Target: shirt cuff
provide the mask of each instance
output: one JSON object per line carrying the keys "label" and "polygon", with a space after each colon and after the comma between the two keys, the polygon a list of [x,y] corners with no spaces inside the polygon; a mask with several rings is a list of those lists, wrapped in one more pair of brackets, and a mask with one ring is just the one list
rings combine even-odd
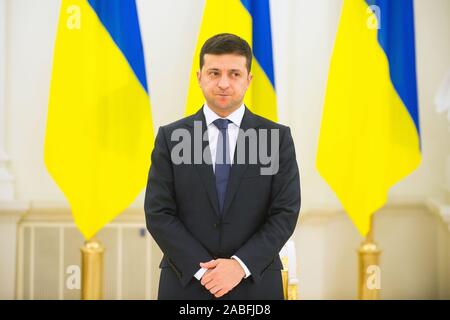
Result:
{"label": "shirt cuff", "polygon": [[202,268],[198,270],[194,275],[194,276],[197,280],[201,280],[201,279],[208,269],[204,268]]}
{"label": "shirt cuff", "polygon": [[237,257],[238,256],[233,255],[231,258],[236,260],[241,266],[243,269],[245,273],[245,277],[243,278],[248,278],[251,274],[249,270],[242,260]]}

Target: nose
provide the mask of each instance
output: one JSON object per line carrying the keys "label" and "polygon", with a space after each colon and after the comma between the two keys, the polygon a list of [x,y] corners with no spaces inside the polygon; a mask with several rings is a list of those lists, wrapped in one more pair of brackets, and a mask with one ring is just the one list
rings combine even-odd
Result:
{"label": "nose", "polygon": [[229,81],[227,75],[222,75],[222,76],[219,81],[218,86],[220,89],[224,90],[228,88],[229,86]]}

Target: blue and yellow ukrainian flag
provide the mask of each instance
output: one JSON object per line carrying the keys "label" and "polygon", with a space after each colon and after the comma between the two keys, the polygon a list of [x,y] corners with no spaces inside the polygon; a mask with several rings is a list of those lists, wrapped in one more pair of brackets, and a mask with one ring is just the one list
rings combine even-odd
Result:
{"label": "blue and yellow ukrainian flag", "polygon": [[416,81],[413,7],[412,0],[379,0],[375,1],[353,0],[344,0],[342,11],[330,67],[322,120],[316,163],[321,175],[331,187],[361,234],[366,235],[369,230],[371,215],[386,203],[389,188],[414,170],[421,161],[420,133]]}
{"label": "blue and yellow ukrainian flag", "polygon": [[44,156],[47,169],[70,203],[75,222],[86,239],[90,238],[107,223],[129,206],[146,184],[153,141],[153,130],[142,44],[135,0],[63,0],[61,8],[54,53],[54,59],[49,100]]}
{"label": "blue and yellow ukrainian flag", "polygon": [[253,79],[244,100],[247,107],[256,113],[277,122],[277,114],[272,45],[269,0],[206,0],[202,21],[192,65],[190,81],[186,110],[186,115],[194,114],[205,101],[197,80],[196,72],[199,68],[199,55],[202,46],[207,39],[219,33],[230,33],[235,34],[246,40],[252,48],[254,57],[252,67]]}

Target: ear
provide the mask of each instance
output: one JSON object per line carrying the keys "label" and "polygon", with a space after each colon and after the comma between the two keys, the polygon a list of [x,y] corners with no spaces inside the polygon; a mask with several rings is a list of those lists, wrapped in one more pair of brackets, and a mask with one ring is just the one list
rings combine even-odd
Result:
{"label": "ear", "polygon": [[250,73],[248,73],[248,84],[249,86],[253,78],[253,75]]}
{"label": "ear", "polygon": [[196,73],[198,82],[200,83],[201,77],[201,70],[198,70]]}

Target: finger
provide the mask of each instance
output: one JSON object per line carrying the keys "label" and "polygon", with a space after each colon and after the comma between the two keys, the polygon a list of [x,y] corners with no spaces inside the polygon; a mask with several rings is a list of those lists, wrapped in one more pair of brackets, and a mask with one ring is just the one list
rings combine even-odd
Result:
{"label": "finger", "polygon": [[200,265],[205,264],[207,264],[212,262],[215,260],[209,260],[211,261],[204,262],[200,262]]}
{"label": "finger", "polygon": [[208,275],[207,277],[203,277],[201,281],[199,282],[204,286],[208,284],[208,283],[212,283],[211,282],[216,280],[214,275]]}
{"label": "finger", "polygon": [[208,282],[206,285],[205,283],[205,287],[208,291],[209,290],[214,287],[217,286],[218,286],[218,285],[217,281],[212,281]]}
{"label": "finger", "polygon": [[202,280],[200,281],[203,286],[204,286],[209,283],[212,279],[211,277],[204,276],[200,279]]}
{"label": "finger", "polygon": [[216,277],[218,273],[217,274],[217,269],[208,269],[205,273],[201,279],[201,282],[203,285],[207,283]]}
{"label": "finger", "polygon": [[215,294],[221,290],[222,288],[221,286],[217,285],[207,290],[211,291],[209,292],[214,295]]}
{"label": "finger", "polygon": [[221,289],[213,295],[217,298],[219,298],[223,296],[228,293],[228,290],[227,290],[223,288]]}
{"label": "finger", "polygon": [[206,273],[201,279],[201,283],[203,286],[210,282],[214,279],[214,274],[215,273],[211,274],[211,271],[210,273]]}
{"label": "finger", "polygon": [[204,263],[200,263],[200,267],[209,269],[212,268],[216,267],[217,263],[218,265],[218,260],[211,260],[211,261]]}
{"label": "finger", "polygon": [[213,260],[209,260],[211,261],[204,262],[200,262],[200,266],[206,266],[213,263],[215,261]]}

